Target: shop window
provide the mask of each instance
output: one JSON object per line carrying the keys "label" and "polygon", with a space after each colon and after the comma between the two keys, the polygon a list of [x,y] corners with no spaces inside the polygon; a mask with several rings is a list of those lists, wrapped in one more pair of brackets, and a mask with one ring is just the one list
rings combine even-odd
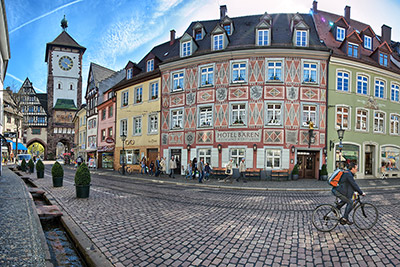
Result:
{"label": "shop window", "polygon": [[388,171],[399,171],[400,157],[400,150],[398,147],[386,146],[381,148],[381,157],[382,163],[381,161],[381,166],[385,166]]}
{"label": "shop window", "polygon": [[359,146],[355,145],[347,144],[343,144],[342,150],[340,151],[338,146],[336,146],[336,158],[335,156],[336,168],[342,167],[341,168],[351,163],[355,163],[355,164],[359,165]]}
{"label": "shop window", "polygon": [[265,156],[266,164],[266,168],[272,168],[272,169],[281,167],[281,150],[277,149],[269,149],[267,150],[266,151],[266,158]]}

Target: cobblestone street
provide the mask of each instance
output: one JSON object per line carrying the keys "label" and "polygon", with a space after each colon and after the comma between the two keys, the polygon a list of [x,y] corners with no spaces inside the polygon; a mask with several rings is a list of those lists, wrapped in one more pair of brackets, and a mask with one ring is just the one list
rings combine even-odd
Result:
{"label": "cobblestone street", "polygon": [[60,206],[82,229],[95,244],[115,266],[289,266],[400,266],[400,260],[400,193],[398,189],[386,189],[366,190],[367,196],[364,201],[376,203],[380,214],[378,224],[369,231],[363,231],[353,226],[339,226],[330,233],[318,232],[311,223],[312,210],[319,204],[333,202],[334,198],[329,191],[262,191],[223,189],[154,183],[129,177],[118,177],[115,172],[104,175],[93,174],[91,191],[89,199],[76,199],[73,183],[74,172],[70,169],[65,168],[64,187],[53,189],[48,166],[44,179],[34,180],[35,184],[45,189],[59,203],[53,203]]}

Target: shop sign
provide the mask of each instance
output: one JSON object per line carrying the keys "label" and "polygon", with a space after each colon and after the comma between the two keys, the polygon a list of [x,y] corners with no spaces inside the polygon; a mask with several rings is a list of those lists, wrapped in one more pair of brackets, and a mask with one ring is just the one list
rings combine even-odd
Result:
{"label": "shop sign", "polygon": [[111,137],[107,137],[105,141],[107,143],[114,143],[114,139]]}
{"label": "shop sign", "polygon": [[134,145],[135,144],[135,140],[126,140],[125,143],[125,145]]}
{"label": "shop sign", "polygon": [[223,142],[261,142],[262,132],[262,130],[259,130],[255,131],[215,131],[216,139],[216,143]]}

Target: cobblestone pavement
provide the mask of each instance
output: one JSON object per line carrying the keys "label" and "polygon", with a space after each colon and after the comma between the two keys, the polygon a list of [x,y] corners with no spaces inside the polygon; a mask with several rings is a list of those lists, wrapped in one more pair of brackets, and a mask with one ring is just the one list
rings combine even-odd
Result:
{"label": "cobblestone pavement", "polygon": [[[45,179],[33,180],[37,185],[44,188],[72,218],[115,266],[322,266],[400,266],[400,193],[394,180],[387,182],[387,189],[367,189],[365,201],[375,203],[380,213],[379,221],[373,229],[366,231],[360,230],[354,226],[339,226],[329,233],[318,232],[312,225],[310,217],[313,209],[320,203],[332,203],[334,199],[325,185],[323,191],[268,191],[225,189],[218,188],[156,183],[143,179],[133,179],[129,177],[121,177],[112,172],[93,172],[91,189],[89,199],[76,199],[73,184],[74,171],[65,168],[64,187],[54,189],[51,184],[50,167],[46,168]],[[372,181],[376,186],[385,185],[386,181]],[[306,181],[310,183],[319,181]]]}
{"label": "cobblestone pavement", "polygon": [[33,200],[26,188],[22,179],[12,172],[7,168],[3,166],[3,172],[0,178],[0,261],[0,266],[48,266],[49,254],[47,247],[46,247],[41,225],[33,204]]}

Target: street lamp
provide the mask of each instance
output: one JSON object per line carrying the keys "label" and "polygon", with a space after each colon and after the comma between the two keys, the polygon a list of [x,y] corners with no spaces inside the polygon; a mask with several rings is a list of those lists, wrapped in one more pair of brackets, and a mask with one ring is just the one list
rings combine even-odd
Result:
{"label": "street lamp", "polygon": [[337,131],[339,142],[339,161],[341,164],[342,160],[342,147],[343,149],[342,141],[344,137],[345,130],[341,127],[343,126],[341,124],[340,127]]}
{"label": "street lamp", "polygon": [[123,150],[122,166],[122,174],[125,175],[125,153],[124,144],[126,140],[127,136],[123,133],[122,132],[121,137],[120,135],[122,141],[123,147],[122,152]]}
{"label": "street lamp", "polygon": [[314,126],[313,128],[314,125],[312,121],[310,121],[309,124],[309,129],[308,134],[309,132],[308,148],[310,148],[311,143],[314,143],[314,132],[313,134],[314,130]]}

